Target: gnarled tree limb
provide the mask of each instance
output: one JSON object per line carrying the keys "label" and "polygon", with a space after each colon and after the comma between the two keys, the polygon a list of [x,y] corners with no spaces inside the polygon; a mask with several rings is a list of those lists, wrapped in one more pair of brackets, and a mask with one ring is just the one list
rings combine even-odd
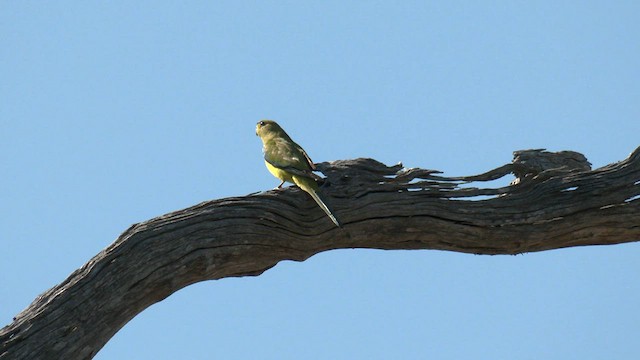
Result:
{"label": "gnarled tree limb", "polygon": [[[326,250],[345,248],[408,249],[436,249],[478,254],[515,254],[574,246],[615,244],[640,240],[640,147],[624,160],[593,171],[583,155],[573,152],[548,153],[542,150],[517,151],[513,162],[481,175],[465,177],[441,177],[435,171],[404,168],[400,165],[389,167],[368,158],[317,164],[328,179],[321,190],[345,228],[336,228],[309,197],[298,189],[292,188],[206,202],[131,226],[113,243],[58,285],[41,295],[10,324],[0,330],[0,359],[87,359],[93,357],[116,332],[141,311],[186,286],[196,282],[227,277],[258,275],[283,260],[301,261]],[[517,177],[511,185],[499,188],[468,187],[470,182],[494,180],[510,173]]]}

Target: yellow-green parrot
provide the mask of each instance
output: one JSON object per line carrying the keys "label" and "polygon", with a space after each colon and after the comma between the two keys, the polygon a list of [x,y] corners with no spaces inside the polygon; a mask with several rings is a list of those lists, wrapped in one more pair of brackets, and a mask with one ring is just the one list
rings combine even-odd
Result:
{"label": "yellow-green parrot", "polygon": [[278,186],[280,189],[285,182],[293,183],[310,195],[333,222],[336,226],[341,227],[339,222],[326,205],[317,194],[318,184],[316,182],[323,179],[312,172],[316,169],[313,162],[302,148],[289,137],[286,133],[275,121],[267,120],[262,120],[257,123],[256,128],[256,134],[262,139],[265,164],[268,170],[276,177],[282,181]]}

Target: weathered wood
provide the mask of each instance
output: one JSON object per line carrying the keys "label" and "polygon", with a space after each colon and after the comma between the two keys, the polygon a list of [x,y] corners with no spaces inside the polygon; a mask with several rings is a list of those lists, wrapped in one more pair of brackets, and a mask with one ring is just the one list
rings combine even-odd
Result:
{"label": "weathered wood", "polygon": [[[592,171],[583,155],[572,152],[551,153],[540,150],[516,151],[514,162],[475,177],[443,177],[431,170],[405,169],[400,165],[389,167],[369,158],[317,164],[327,179],[321,191],[345,226],[337,229],[306,194],[295,188],[209,201],[131,226],[113,243],[58,285],[37,297],[31,305],[0,331],[0,359],[88,359],[94,356],[115,333],[141,311],[186,286],[196,282],[227,277],[258,275],[283,260],[302,261],[322,251],[345,248],[410,249],[436,249],[478,254],[514,254],[573,246],[613,244],[640,240],[640,147],[625,160]],[[468,187],[469,182],[494,180],[509,173],[517,174],[517,179],[511,185],[499,188]]]}

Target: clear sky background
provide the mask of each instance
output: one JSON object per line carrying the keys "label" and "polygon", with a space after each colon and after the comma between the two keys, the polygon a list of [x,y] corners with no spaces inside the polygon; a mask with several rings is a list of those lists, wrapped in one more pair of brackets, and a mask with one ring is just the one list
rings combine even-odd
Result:
{"label": "clear sky background", "polygon": [[[129,225],[204,201],[271,189],[279,182],[264,169],[260,142],[253,130],[260,118],[276,119],[316,162],[363,157],[444,171],[448,175],[474,175],[510,162],[514,150],[533,148],[582,151],[596,168],[623,159],[640,144],[640,1],[483,1],[393,2],[295,1],[283,2],[213,1],[4,1],[0,3],[0,199],[0,325],[7,324],[39,294],[58,283],[118,237]],[[132,319],[98,354],[97,359],[605,359],[638,359],[640,331],[640,243],[613,246],[576,248],[513,256],[481,256],[433,251],[343,250],[323,253],[301,263],[284,262],[260,276],[209,281],[187,287]]]}

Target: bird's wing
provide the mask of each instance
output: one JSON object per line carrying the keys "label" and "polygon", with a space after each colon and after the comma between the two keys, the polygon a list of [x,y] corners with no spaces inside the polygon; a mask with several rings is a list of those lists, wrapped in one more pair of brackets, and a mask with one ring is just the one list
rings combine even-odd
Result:
{"label": "bird's wing", "polygon": [[314,163],[310,158],[303,148],[298,145],[299,144],[294,143],[294,144],[302,154],[304,157],[311,170],[316,170],[316,167]]}
{"label": "bird's wing", "polygon": [[294,175],[302,176],[319,181],[323,179],[311,171],[316,168],[315,167],[307,155],[301,147],[293,142],[282,139],[275,139],[264,146],[264,159],[270,164],[275,167],[286,171]]}

